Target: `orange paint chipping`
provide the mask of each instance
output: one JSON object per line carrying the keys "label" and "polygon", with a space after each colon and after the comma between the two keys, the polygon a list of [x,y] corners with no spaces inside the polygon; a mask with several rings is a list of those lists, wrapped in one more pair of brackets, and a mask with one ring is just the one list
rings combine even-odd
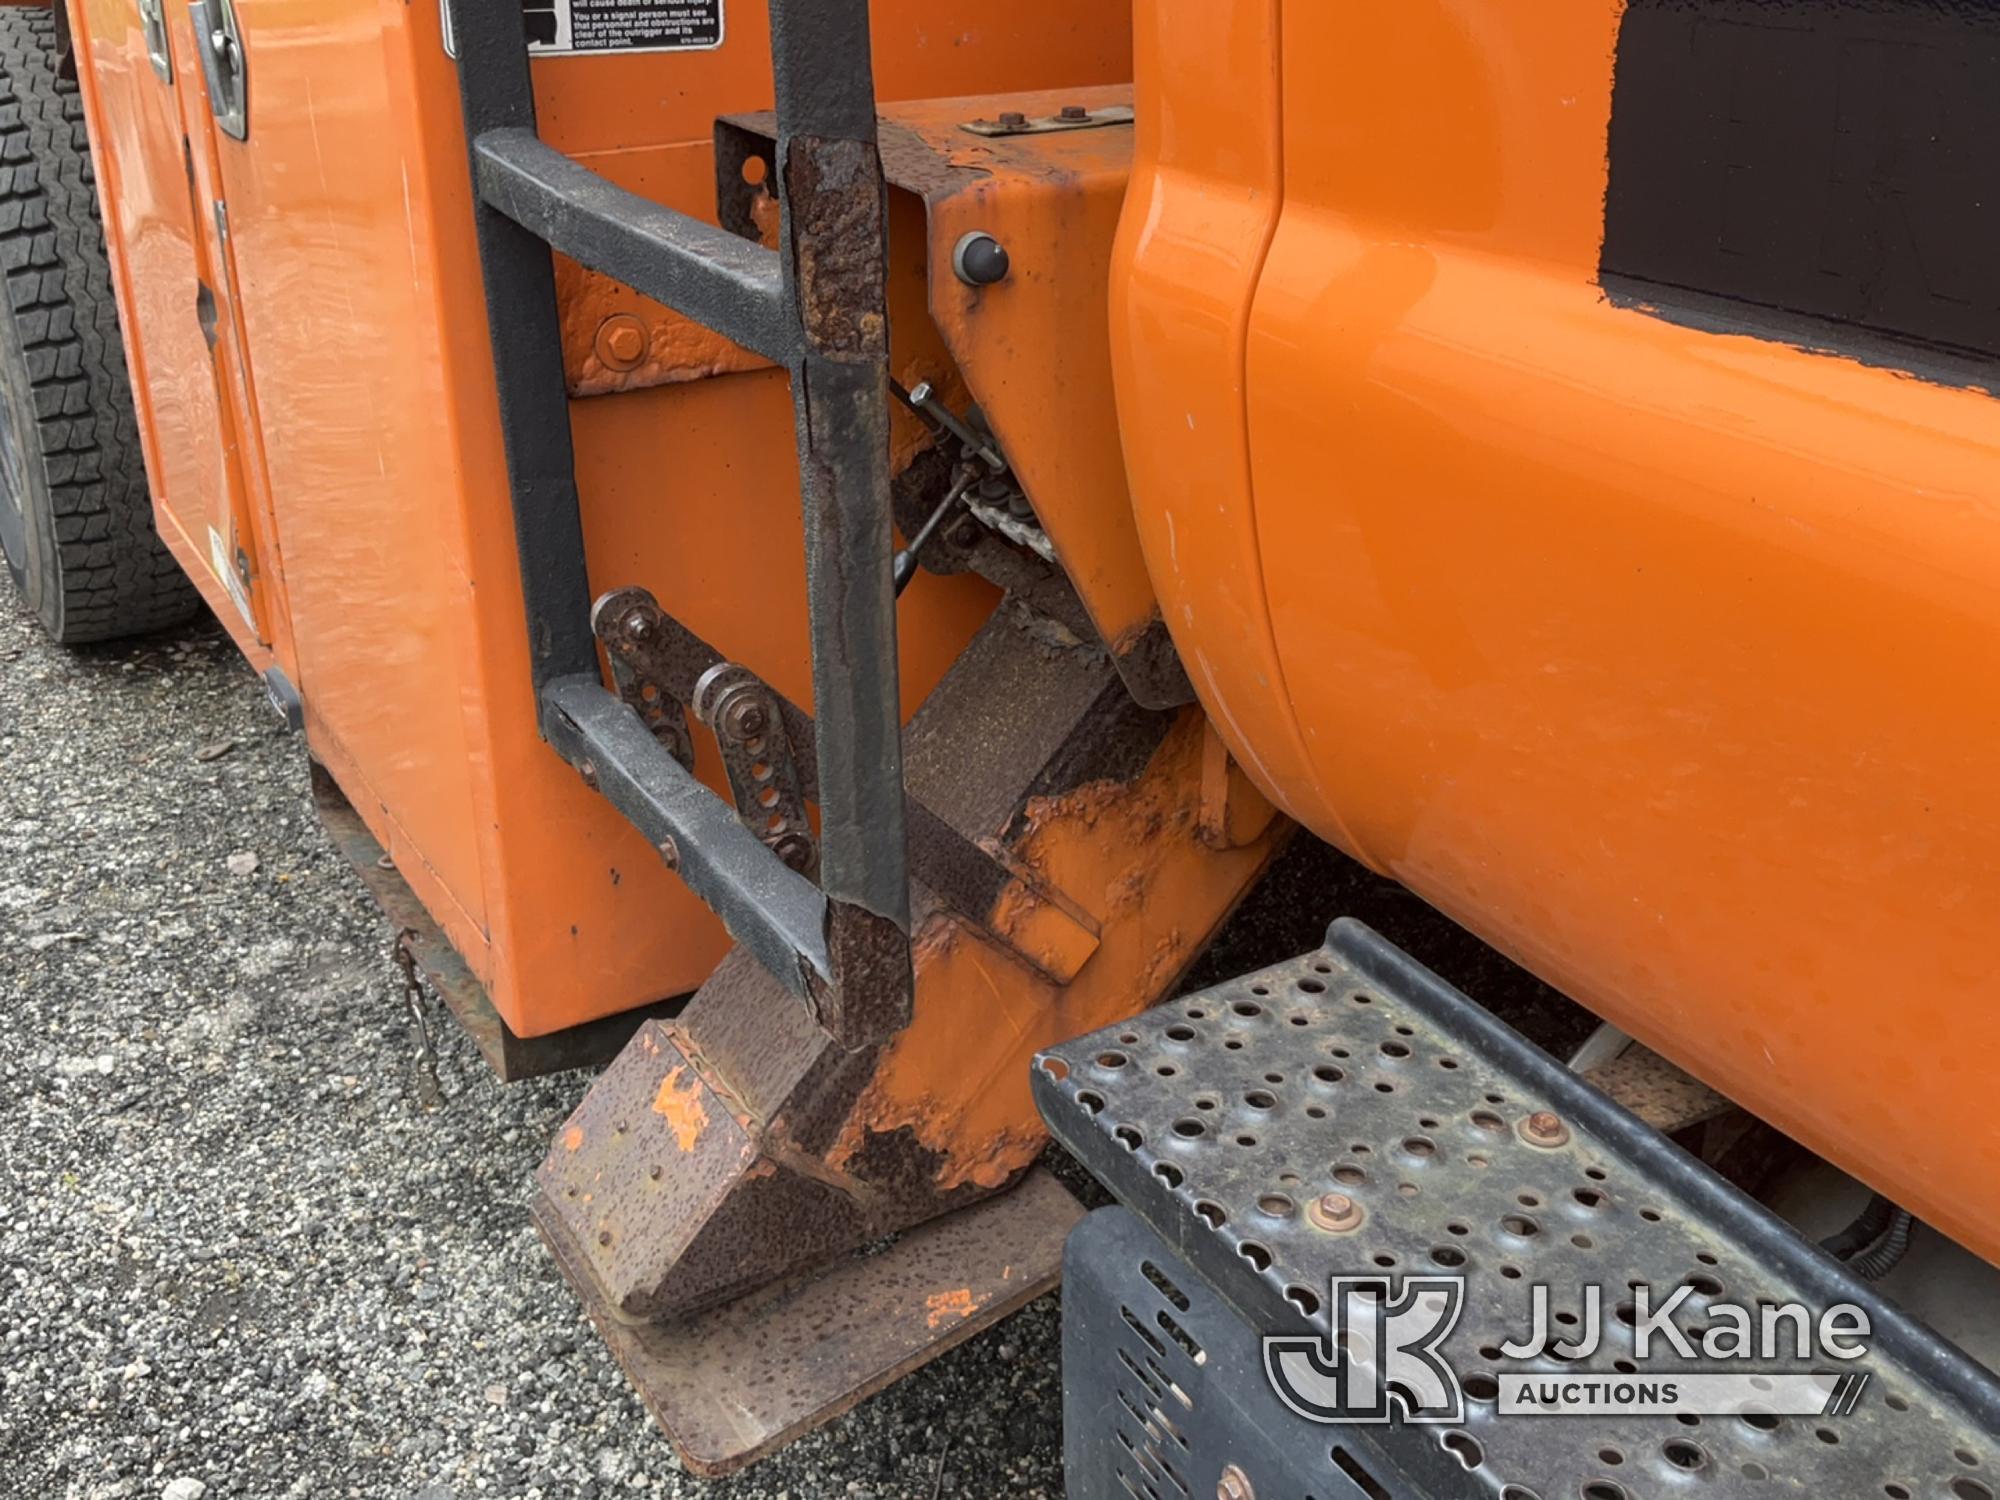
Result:
{"label": "orange paint chipping", "polygon": [[690,1078],[686,1087],[681,1087],[678,1082],[687,1071],[684,1065],[677,1064],[663,1078],[653,1103],[653,1110],[667,1121],[679,1149],[684,1153],[691,1152],[709,1120],[704,1100],[704,1091],[698,1079]]}
{"label": "orange paint chipping", "polygon": [[584,1132],[580,1126],[570,1125],[564,1133],[563,1142],[566,1149],[573,1152],[579,1149],[584,1139]]}
{"label": "orange paint chipping", "polygon": [[[1063,897],[1099,929],[1093,948],[1061,985],[976,927],[941,916],[926,923],[914,944],[917,1014],[897,1036],[826,1160],[842,1171],[871,1138],[907,1130],[939,1159],[933,1181],[942,1190],[1002,1187],[1035,1160],[1047,1140],[1029,1091],[1029,1063],[1036,1051],[1156,1004],[1268,860],[1288,827],[1275,817],[1257,838],[1239,848],[1216,849],[1199,837],[1205,721],[1197,710],[1184,711],[1143,772],[1129,782],[1100,781],[1029,803],[1026,830],[1008,853],[1040,886]],[[969,1076],[963,1020],[966,996],[977,997],[994,1018],[988,1041]],[[1017,886],[989,919],[999,938],[1024,941],[1018,923],[1035,903]]]}
{"label": "orange paint chipping", "polygon": [[977,1303],[969,1287],[932,1294],[926,1299],[927,1313],[927,1326],[934,1330],[946,1323],[970,1317],[976,1310]]}

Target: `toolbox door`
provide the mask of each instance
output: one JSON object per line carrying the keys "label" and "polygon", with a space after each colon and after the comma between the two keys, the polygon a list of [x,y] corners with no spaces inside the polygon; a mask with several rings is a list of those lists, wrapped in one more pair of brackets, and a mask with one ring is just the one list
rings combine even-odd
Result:
{"label": "toolbox door", "polygon": [[249,504],[243,437],[229,392],[241,372],[230,336],[230,292],[218,252],[227,218],[211,188],[208,110],[187,5],[164,0],[83,0],[72,9],[72,36],[90,120],[107,244],[112,261],[149,478],[161,535],[253,662],[266,663],[273,640],[272,561]]}

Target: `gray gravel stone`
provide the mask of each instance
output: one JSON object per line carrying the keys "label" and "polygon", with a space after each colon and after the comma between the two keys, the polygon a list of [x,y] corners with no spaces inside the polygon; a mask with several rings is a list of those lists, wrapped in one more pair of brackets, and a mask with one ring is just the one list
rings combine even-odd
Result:
{"label": "gray gravel stone", "polygon": [[[502,1088],[453,1024],[434,1013],[444,1103],[426,1111],[387,926],[321,832],[310,803],[304,745],[278,724],[255,677],[212,622],[125,645],[66,652],[50,646],[0,586],[0,1239],[0,1496],[74,1500],[557,1497],[997,1497],[1059,1497],[1058,1315],[1050,1297],[748,1473],[710,1486],[685,1475],[583,1317],[527,1221],[531,1169],[589,1080],[579,1073]],[[257,868],[232,874],[231,856],[249,851]]]}
{"label": "gray gravel stone", "polygon": [[[785,1500],[1060,1497],[1059,1313],[1051,1295],[744,1475],[707,1485],[683,1473],[529,1227],[530,1172],[589,1081],[579,1073],[502,1088],[453,1024],[433,1013],[443,1104],[427,1110],[387,925],[322,833],[309,798],[305,747],[277,724],[258,681],[212,621],[126,645],[58,651],[0,586],[0,1267],[0,1497],[147,1500],[193,1482],[204,1500],[308,1497]],[[1188,977],[1202,985],[1313,947],[1336,912],[1358,915],[1562,1056],[1590,1030],[1590,1019],[1401,888],[1300,837]],[[1088,1204],[1106,1196],[1054,1150],[1048,1162]]]}

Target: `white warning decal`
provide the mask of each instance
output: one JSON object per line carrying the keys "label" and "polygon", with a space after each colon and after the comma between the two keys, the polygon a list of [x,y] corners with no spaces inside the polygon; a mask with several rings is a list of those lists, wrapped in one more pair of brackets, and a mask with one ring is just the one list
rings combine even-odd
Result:
{"label": "white warning decal", "polygon": [[721,45],[724,35],[723,0],[524,0],[524,15],[530,51],[535,55],[712,49]]}

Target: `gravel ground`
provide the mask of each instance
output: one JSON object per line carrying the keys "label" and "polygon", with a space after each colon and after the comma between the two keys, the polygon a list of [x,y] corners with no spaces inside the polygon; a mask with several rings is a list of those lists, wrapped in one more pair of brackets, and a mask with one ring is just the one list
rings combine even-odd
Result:
{"label": "gravel ground", "polygon": [[[454,1026],[437,1025],[443,1106],[424,1108],[387,926],[320,830],[310,804],[304,747],[278,725],[254,677],[211,621],[123,647],[60,651],[0,589],[0,1317],[0,1495],[94,1497],[350,1496],[448,1500],[469,1496],[1059,1497],[1058,1303],[1045,1299],[743,1477],[707,1486],[683,1474],[587,1324],[529,1224],[530,1173],[589,1080],[580,1073],[502,1088]],[[1575,1032],[1575,1012],[1407,896],[1316,845],[1300,843],[1208,960],[1215,976],[1310,947],[1336,910],[1359,913],[1463,984],[1504,995],[1540,1035]]]}

